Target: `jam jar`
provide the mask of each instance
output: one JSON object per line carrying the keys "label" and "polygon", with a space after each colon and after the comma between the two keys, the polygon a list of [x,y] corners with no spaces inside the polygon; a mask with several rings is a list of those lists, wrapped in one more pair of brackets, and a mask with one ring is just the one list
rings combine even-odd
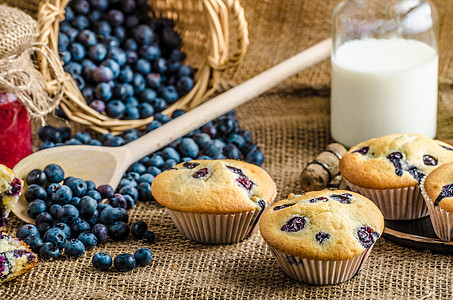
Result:
{"label": "jam jar", "polygon": [[32,139],[30,118],[26,108],[16,95],[10,93],[0,92],[0,163],[5,165],[10,168],[13,168],[15,164],[28,155],[32,153]]}

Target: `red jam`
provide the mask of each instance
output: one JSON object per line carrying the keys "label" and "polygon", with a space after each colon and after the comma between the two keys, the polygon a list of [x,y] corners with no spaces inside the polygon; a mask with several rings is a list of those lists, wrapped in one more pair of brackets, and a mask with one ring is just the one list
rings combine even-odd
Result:
{"label": "red jam", "polygon": [[7,93],[0,92],[0,163],[5,165],[10,168],[11,168],[23,158],[32,153],[32,139],[30,118],[26,109],[22,103],[15,95]]}

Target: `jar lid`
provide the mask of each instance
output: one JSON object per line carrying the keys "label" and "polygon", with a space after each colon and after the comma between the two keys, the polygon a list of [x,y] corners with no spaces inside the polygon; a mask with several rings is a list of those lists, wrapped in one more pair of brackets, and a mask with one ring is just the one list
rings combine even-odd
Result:
{"label": "jar lid", "polygon": [[0,60],[10,56],[21,53],[26,49],[30,47],[33,42],[35,42],[39,34],[39,27],[37,21],[35,20],[29,15],[19,9],[0,4]]}

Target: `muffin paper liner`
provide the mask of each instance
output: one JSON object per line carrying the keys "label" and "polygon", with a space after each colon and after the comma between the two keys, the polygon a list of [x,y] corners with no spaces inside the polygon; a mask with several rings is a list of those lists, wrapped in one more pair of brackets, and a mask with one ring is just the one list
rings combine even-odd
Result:
{"label": "muffin paper liner", "polygon": [[345,180],[352,191],[359,193],[373,201],[381,211],[385,219],[390,220],[411,220],[421,218],[427,216],[429,212],[424,200],[419,185],[413,187],[389,189],[372,189],[360,187]]}
{"label": "muffin paper liner", "polygon": [[453,241],[453,214],[445,210],[438,206],[434,206],[434,202],[430,198],[426,192],[424,188],[424,178],[420,184],[421,188],[421,191],[429,211],[430,215],[431,222],[433,226],[435,232],[439,239],[446,241]]}
{"label": "muffin paper liner", "polygon": [[371,251],[374,245],[369,248],[359,255],[348,260],[332,261],[325,261],[302,258],[287,254],[270,246],[269,247],[275,256],[280,266],[289,277],[301,282],[313,285],[324,285],[337,284],[349,280],[361,270]]}
{"label": "muffin paper liner", "polygon": [[211,244],[227,244],[237,242],[245,238],[255,231],[260,217],[264,210],[258,210],[247,212],[232,214],[215,214],[182,212],[173,210],[166,208],[176,226],[181,233],[188,238],[202,243]]}

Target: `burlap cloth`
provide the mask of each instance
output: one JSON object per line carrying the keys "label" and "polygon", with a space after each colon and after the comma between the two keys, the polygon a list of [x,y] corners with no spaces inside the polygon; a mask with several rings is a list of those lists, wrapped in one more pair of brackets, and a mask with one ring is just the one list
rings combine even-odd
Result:
{"label": "burlap cloth", "polygon": [[[106,251],[113,256],[125,252],[131,253],[146,245],[130,239],[124,242],[109,242],[93,249],[77,260],[40,261],[32,272],[0,287],[0,298],[5,299],[141,299],[147,298],[172,299],[231,299],[303,298],[362,299],[451,299],[453,294],[453,256],[411,250],[380,238],[368,262],[360,274],[349,281],[335,286],[313,287],[298,283],[286,277],[277,264],[258,232],[243,242],[225,246],[205,246],[185,239],[177,230],[164,210],[156,204],[139,204],[131,210],[131,221],[145,220],[157,236],[156,243],[150,246],[154,256],[151,264],[128,273],[96,271],[91,264],[91,256],[100,251]],[[301,192],[298,177],[300,172],[331,140],[329,126],[329,105],[330,63],[327,61],[289,79],[274,89],[237,109],[241,127],[249,129],[266,156],[264,166],[276,181],[279,192],[277,200],[285,197],[289,192]],[[332,10],[338,1],[288,0],[243,0],[250,31],[250,48],[241,65],[225,74],[225,78],[237,83],[247,79],[330,35],[330,18]],[[453,91],[449,74],[453,74],[453,0],[436,0],[440,23],[440,90],[438,138],[453,138]],[[8,230],[14,232],[23,223],[14,217]],[[30,12],[36,11],[36,5],[27,1],[20,7],[28,7]]]}

